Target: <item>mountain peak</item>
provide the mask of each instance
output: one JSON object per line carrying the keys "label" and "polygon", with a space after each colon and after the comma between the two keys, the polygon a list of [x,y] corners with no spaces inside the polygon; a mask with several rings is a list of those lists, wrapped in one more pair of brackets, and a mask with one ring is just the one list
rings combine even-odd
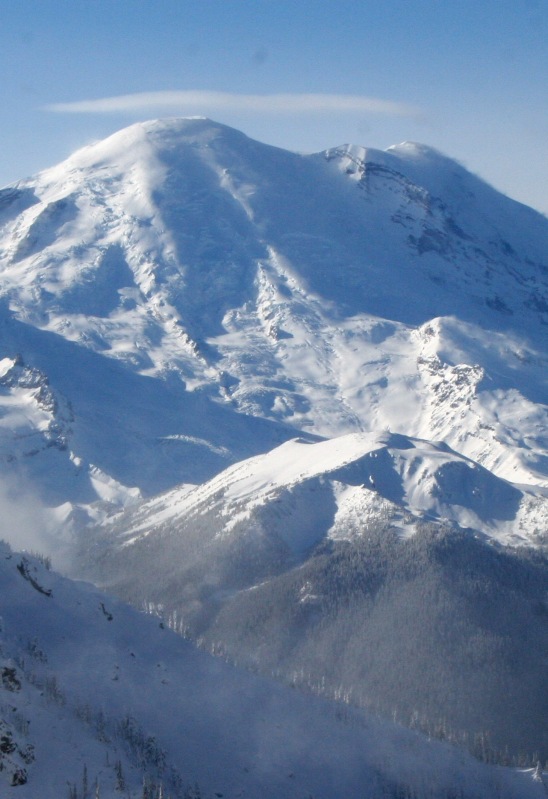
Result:
{"label": "mountain peak", "polygon": [[44,180],[62,180],[64,172],[72,170],[104,169],[108,164],[115,165],[120,171],[130,169],[132,164],[143,162],[147,168],[152,169],[151,159],[185,144],[194,146],[199,145],[206,146],[220,136],[247,139],[243,133],[205,117],[196,116],[183,118],[158,118],[132,124],[99,141],[93,142],[77,150],[65,161],[40,173]]}
{"label": "mountain peak", "polygon": [[429,145],[423,143],[405,140],[405,141],[391,146],[387,148],[386,152],[392,152],[410,157],[419,157],[436,158],[448,161],[453,161],[450,158],[437,149]]}

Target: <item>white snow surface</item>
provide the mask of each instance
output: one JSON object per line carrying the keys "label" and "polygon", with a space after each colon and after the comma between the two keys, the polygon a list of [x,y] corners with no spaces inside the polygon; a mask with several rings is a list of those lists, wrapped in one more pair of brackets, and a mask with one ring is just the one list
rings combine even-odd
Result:
{"label": "white snow surface", "polygon": [[[141,798],[143,775],[164,786],[164,794],[181,799],[185,788],[198,782],[203,797],[278,799],[312,795],[318,799],[331,799],[335,796],[381,798],[388,786],[405,786],[419,795],[452,793],[470,799],[533,799],[544,796],[544,786],[529,772],[482,765],[466,753],[387,722],[378,721],[364,713],[320,700],[238,670],[196,649],[160,624],[160,619],[138,613],[83,583],[70,582],[47,570],[31,557],[13,553],[0,543],[0,583],[2,590],[0,637],[0,732],[2,736],[0,794],[7,799],[60,799],[74,785],[81,797],[84,767],[90,792],[98,782],[101,799],[114,799],[122,794],[115,786],[118,762],[126,784],[122,795]],[[24,768],[26,783],[12,786],[13,774]]]}
{"label": "white snow surface", "polygon": [[[0,191],[0,430],[5,480],[14,475],[42,508],[52,530],[61,516],[75,525],[182,483],[202,483],[235,462],[266,451],[300,434],[326,438],[385,431],[427,441],[441,441],[502,479],[526,486],[536,508],[548,483],[547,329],[548,319],[548,220],[496,192],[455,162],[423,144],[403,143],[383,152],[347,144],[309,157],[266,146],[211,120],[193,118],[142,122],[75,153],[66,162]],[[481,526],[489,533],[500,529],[499,523]]]}

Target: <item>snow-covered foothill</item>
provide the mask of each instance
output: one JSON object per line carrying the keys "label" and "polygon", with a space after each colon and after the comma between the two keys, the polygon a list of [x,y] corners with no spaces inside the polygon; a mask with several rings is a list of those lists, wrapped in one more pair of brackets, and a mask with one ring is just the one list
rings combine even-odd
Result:
{"label": "snow-covered foothill", "polygon": [[155,533],[176,535],[178,530],[208,516],[211,536],[225,537],[255,530],[258,535],[279,536],[290,549],[304,553],[325,538],[347,538],[360,533],[366,521],[389,520],[406,534],[417,520],[449,521],[470,532],[506,544],[541,544],[545,539],[544,521],[548,510],[548,492],[512,484],[497,477],[475,462],[459,455],[442,442],[434,443],[386,432],[381,434],[355,433],[315,443],[300,439],[294,439],[267,453],[229,467],[210,481],[194,488],[185,486],[136,505],[125,512],[108,517],[102,526],[102,534],[115,546],[123,542],[125,546]]}

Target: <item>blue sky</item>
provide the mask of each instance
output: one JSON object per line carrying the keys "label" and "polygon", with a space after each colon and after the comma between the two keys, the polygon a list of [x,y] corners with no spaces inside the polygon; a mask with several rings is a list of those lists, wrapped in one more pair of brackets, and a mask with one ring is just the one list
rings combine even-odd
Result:
{"label": "blue sky", "polygon": [[548,214],[548,0],[301,0],[61,0],[0,0],[0,185],[16,180],[65,158],[71,151],[137,120],[167,115],[206,115],[240,129],[254,138],[289,149],[310,152],[348,142],[383,148],[404,140],[420,141],[439,148],[511,196]]}

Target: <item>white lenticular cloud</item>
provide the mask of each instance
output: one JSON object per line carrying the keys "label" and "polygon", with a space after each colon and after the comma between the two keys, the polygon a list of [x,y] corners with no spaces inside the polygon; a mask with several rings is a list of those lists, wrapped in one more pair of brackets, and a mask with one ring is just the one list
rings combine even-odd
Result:
{"label": "white lenticular cloud", "polygon": [[254,95],[195,90],[188,91],[164,91],[139,93],[89,100],[44,105],[44,110],[60,113],[121,113],[159,109],[189,113],[199,110],[227,110],[240,112],[251,111],[274,114],[298,114],[334,112],[356,112],[410,117],[420,115],[419,109],[409,105],[388,100],[357,95],[327,94],[300,94],[284,93],[268,95]]}

